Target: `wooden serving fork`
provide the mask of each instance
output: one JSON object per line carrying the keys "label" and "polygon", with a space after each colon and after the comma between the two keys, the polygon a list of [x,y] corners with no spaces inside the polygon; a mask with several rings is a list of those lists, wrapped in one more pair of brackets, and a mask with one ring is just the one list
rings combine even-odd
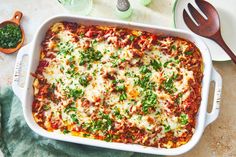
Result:
{"label": "wooden serving fork", "polygon": [[230,57],[235,64],[236,64],[236,57],[235,55],[227,45],[223,39],[221,34],[220,25],[220,19],[216,9],[209,3],[207,1],[203,0],[195,0],[195,1],[197,5],[204,14],[206,17],[206,18],[201,15],[197,10],[191,3],[188,3],[188,7],[189,11],[192,16],[192,18],[197,22],[195,23],[188,14],[186,10],[184,9],[183,13],[183,17],[186,24],[193,32],[199,35],[213,40],[221,46]]}

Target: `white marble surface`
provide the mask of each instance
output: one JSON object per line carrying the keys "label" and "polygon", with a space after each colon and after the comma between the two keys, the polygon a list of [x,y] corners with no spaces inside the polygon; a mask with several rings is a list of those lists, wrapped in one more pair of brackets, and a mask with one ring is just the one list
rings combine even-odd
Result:
{"label": "white marble surface", "polygon": [[[236,103],[236,91],[235,93],[236,82],[231,80],[236,80],[236,70],[235,65],[231,62],[219,62],[213,64],[216,68],[223,76],[223,99],[221,105],[221,112],[219,118],[205,130],[204,134],[199,143],[194,149],[179,157],[224,157],[236,157],[236,147],[235,149],[236,141],[236,123],[235,119]],[[23,12],[24,16],[22,20],[22,26],[25,30],[26,40],[24,44],[28,44],[32,40],[34,33],[38,27],[45,19],[58,14],[69,14],[69,12],[65,9],[55,0],[0,0],[0,21],[6,20],[12,18],[14,11],[19,10]],[[130,0],[132,6],[134,10],[133,15],[127,20],[137,22],[169,27],[173,27],[172,12],[172,5],[174,4],[174,0],[153,0],[149,7],[145,7],[138,3],[138,0]],[[0,53],[0,88],[7,85],[11,85],[15,61],[17,53],[8,55]],[[118,19],[115,13],[115,0],[94,0],[93,10],[89,16],[107,18]],[[211,93],[209,100],[213,99]]]}

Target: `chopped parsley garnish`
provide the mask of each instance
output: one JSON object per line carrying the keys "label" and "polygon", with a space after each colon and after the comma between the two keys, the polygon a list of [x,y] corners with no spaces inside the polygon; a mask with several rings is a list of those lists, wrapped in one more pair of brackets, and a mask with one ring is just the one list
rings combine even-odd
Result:
{"label": "chopped parsley garnish", "polygon": [[51,108],[50,105],[46,105],[48,104],[44,105],[43,104],[43,109],[46,111],[50,109]]}
{"label": "chopped parsley garnish", "polygon": [[150,78],[152,74],[150,73],[146,73],[144,76],[135,81],[135,84],[138,85],[144,89],[153,89],[155,87],[155,83],[150,81]]}
{"label": "chopped parsley garnish", "polygon": [[108,114],[102,114],[102,118],[105,120],[106,120],[107,125],[109,125],[109,128],[112,124],[112,121],[109,116]]}
{"label": "chopped parsley garnish", "polygon": [[108,142],[112,140],[113,136],[112,134],[107,134],[104,140]]}
{"label": "chopped parsley garnish", "polygon": [[105,49],[104,52],[105,55],[107,53],[111,51],[107,49]]}
{"label": "chopped parsley garnish", "polygon": [[96,50],[92,47],[88,48],[88,49],[84,51],[80,51],[80,60],[79,65],[85,65],[83,64],[91,62],[95,61],[99,61],[103,56],[101,52],[97,50]]}
{"label": "chopped parsley garnish", "polygon": [[61,84],[64,85],[64,83],[60,77],[57,81]]}
{"label": "chopped parsley garnish", "polygon": [[150,63],[153,68],[153,69],[157,70],[161,69],[162,65],[162,63],[158,61],[154,60],[152,60],[151,63]]}
{"label": "chopped parsley garnish", "polygon": [[96,76],[98,71],[96,68],[92,73],[93,76]]}
{"label": "chopped parsley garnish", "polygon": [[118,52],[113,53],[110,57],[110,58],[114,59],[112,61],[111,59],[112,67],[116,67],[121,63],[125,62],[127,60],[124,58],[119,58]]}
{"label": "chopped parsley garnish", "polygon": [[60,43],[56,46],[60,49],[59,50],[58,54],[60,55],[64,55],[64,58],[67,54],[68,55],[72,54],[70,53],[73,52],[75,47],[74,46],[73,44],[69,42],[63,43],[62,42]]}
{"label": "chopped parsley garnish", "polygon": [[71,75],[69,76],[74,77],[79,74],[76,72],[74,67],[69,69],[64,73]]}
{"label": "chopped parsley garnish", "polygon": [[148,68],[148,67],[144,65],[145,66],[141,66],[140,69],[140,73],[145,74],[151,72]]}
{"label": "chopped parsley garnish", "polygon": [[20,27],[14,24],[7,24],[1,28],[0,29],[0,47],[3,48],[13,48],[17,47],[20,42],[21,42],[22,38],[22,33]]}
{"label": "chopped parsley garnish", "polygon": [[77,110],[77,109],[74,105],[74,103],[70,104],[64,109],[65,114],[66,113],[70,113],[68,112],[72,111],[76,112]]}
{"label": "chopped parsley garnish", "polygon": [[83,136],[84,137],[89,137],[91,135],[89,134],[84,133]]}
{"label": "chopped parsley garnish", "polygon": [[55,84],[53,83],[49,88],[49,92],[52,93],[53,93],[56,88]]}
{"label": "chopped parsley garnish", "polygon": [[164,132],[169,132],[171,129],[170,125],[166,125],[168,126],[164,126]]}
{"label": "chopped parsley garnish", "polygon": [[126,61],[126,59],[125,58],[121,58],[120,60],[122,63]]}
{"label": "chopped parsley garnish", "polygon": [[138,115],[138,120],[142,120],[142,116],[140,115]]}
{"label": "chopped parsley garnish", "polygon": [[67,133],[71,132],[66,129],[64,129],[63,132],[63,134],[69,134]]}
{"label": "chopped parsley garnish", "polygon": [[94,46],[98,44],[98,41],[97,40],[93,40],[91,43],[93,47]]}
{"label": "chopped parsley garnish", "polygon": [[79,121],[74,113],[73,115],[72,113],[71,117],[72,121],[78,124],[79,124]]}
{"label": "chopped parsley garnish", "polygon": [[175,98],[175,103],[180,104],[181,103],[181,99],[183,96],[182,92],[181,94],[180,92],[177,96],[176,100]]}
{"label": "chopped parsley garnish", "polygon": [[180,117],[180,122],[182,125],[186,125],[188,122],[188,116],[185,114],[181,114]]}
{"label": "chopped parsley garnish", "polygon": [[173,93],[177,90],[174,85],[174,83],[175,75],[171,77],[166,79],[161,85],[161,87],[165,89],[168,93],[172,94]]}
{"label": "chopped parsley garnish", "polygon": [[87,70],[88,69],[89,71],[92,67],[92,64],[88,64]]}
{"label": "chopped parsley garnish", "polygon": [[193,53],[193,51],[188,51],[184,52],[186,55],[192,55]]}
{"label": "chopped parsley garnish", "polygon": [[68,63],[70,67],[74,72],[75,70],[75,65],[74,56],[72,56],[68,59]]}
{"label": "chopped parsley garnish", "polygon": [[80,33],[80,37],[83,38],[85,34],[84,33]]}
{"label": "chopped parsley garnish", "polygon": [[127,72],[126,71],[125,76],[132,77],[138,77],[132,70],[131,72]]}
{"label": "chopped parsley garnish", "polygon": [[101,112],[99,114],[101,118],[98,120],[93,120],[93,121],[88,123],[84,123],[82,126],[83,128],[90,132],[103,131],[107,131],[111,129],[112,127],[112,121],[109,116],[110,115],[105,114]]}
{"label": "chopped parsley garnish", "polygon": [[154,91],[148,90],[144,92],[144,94],[143,98],[141,102],[142,102],[142,110],[146,115],[148,112],[149,108],[150,108],[154,107],[157,103],[157,95],[153,92]]}
{"label": "chopped parsley garnish", "polygon": [[82,89],[69,89],[68,97],[71,97],[75,99],[73,100],[75,100],[82,97],[84,95],[84,91],[83,93]]}
{"label": "chopped parsley garnish", "polygon": [[75,57],[74,56],[70,56],[68,59],[68,60],[70,63],[73,62],[73,61]]}
{"label": "chopped parsley garnish", "polygon": [[[116,91],[121,93],[120,94],[119,100],[122,101],[127,99],[127,97],[125,85],[121,84],[123,85],[117,85],[116,87]],[[123,83],[123,80],[113,80],[113,82],[111,83],[115,84],[119,83]]]}
{"label": "chopped parsley garnish", "polygon": [[80,75],[79,82],[80,84],[85,87],[88,86],[89,82],[88,80],[88,76],[86,75],[82,75],[81,77]]}
{"label": "chopped parsley garnish", "polygon": [[108,114],[100,113],[102,120],[103,118],[102,123],[102,130],[110,130],[112,126],[112,121],[109,116]]}
{"label": "chopped parsley garnish", "polygon": [[168,64],[172,62],[172,60],[169,60],[165,62],[163,66],[166,68]]}
{"label": "chopped parsley garnish", "polygon": [[125,90],[125,86],[123,85],[119,85],[121,86],[116,86],[116,90],[120,92],[126,91]]}
{"label": "chopped parsley garnish", "polygon": [[123,91],[120,95],[120,96],[119,100],[122,101],[127,99],[127,94],[124,92]]}
{"label": "chopped parsley garnish", "polygon": [[172,63],[171,65],[174,66],[180,63],[180,60],[173,58],[169,59],[171,60],[166,61],[163,65],[164,68],[168,67],[169,64]]}
{"label": "chopped parsley garnish", "polygon": [[127,109],[125,109],[125,112],[128,116],[129,114],[129,110]]}
{"label": "chopped parsley garnish", "polygon": [[113,59],[118,59],[119,57],[118,58],[118,53],[116,53],[118,52],[114,53],[109,57]]}
{"label": "chopped parsley garnish", "polygon": [[92,131],[95,131],[102,130],[103,124],[104,123],[100,120],[96,120],[98,121],[94,121],[91,123],[92,127],[92,129],[91,127]]}
{"label": "chopped parsley garnish", "polygon": [[176,50],[177,50],[177,49],[176,45],[173,45],[172,44],[171,49]]}
{"label": "chopped parsley garnish", "polygon": [[131,42],[134,41],[135,37],[136,36],[131,35],[129,38],[129,39]]}
{"label": "chopped parsley garnish", "polygon": [[114,109],[114,114],[118,119],[122,119],[122,114],[121,116],[120,111],[116,106]]}
{"label": "chopped parsley garnish", "polygon": [[112,62],[112,67],[117,67],[119,64],[119,60],[118,59],[114,59]]}

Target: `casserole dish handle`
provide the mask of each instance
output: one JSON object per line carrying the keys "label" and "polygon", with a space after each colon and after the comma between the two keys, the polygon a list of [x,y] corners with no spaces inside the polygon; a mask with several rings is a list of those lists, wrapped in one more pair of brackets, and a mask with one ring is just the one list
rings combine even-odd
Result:
{"label": "casserole dish handle", "polygon": [[15,66],[14,73],[13,77],[12,88],[15,94],[21,101],[22,102],[25,96],[25,84],[22,88],[20,85],[20,77],[21,79],[20,74],[22,73],[20,73],[22,69],[21,70],[22,66],[22,61],[24,56],[29,56],[30,52],[30,44],[29,44],[25,46],[20,49],[17,55]]}
{"label": "casserole dish handle", "polygon": [[212,70],[211,79],[211,80],[215,82],[215,88],[214,93],[213,104],[212,111],[206,115],[205,127],[209,125],[211,123],[216,120],[219,115],[220,107],[221,96],[222,90],[222,78],[218,72],[213,68]]}

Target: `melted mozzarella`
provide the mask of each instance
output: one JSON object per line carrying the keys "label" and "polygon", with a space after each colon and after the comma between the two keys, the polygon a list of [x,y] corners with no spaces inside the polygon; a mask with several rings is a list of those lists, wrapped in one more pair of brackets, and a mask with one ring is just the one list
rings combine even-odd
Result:
{"label": "melted mozzarella", "polygon": [[[50,63],[43,71],[43,76],[49,84],[56,86],[55,94],[57,98],[62,98],[61,102],[57,103],[50,101],[46,101],[50,107],[50,110],[46,111],[45,115],[61,121],[66,126],[70,126],[70,129],[76,130],[80,124],[82,124],[92,123],[94,119],[90,115],[95,115],[101,118],[98,114],[106,111],[112,119],[120,124],[115,126],[118,127],[126,123],[130,125],[135,126],[140,129],[145,129],[148,133],[147,137],[142,138],[143,142],[148,139],[149,132],[161,130],[150,142],[153,143],[165,136],[167,128],[173,131],[175,137],[180,137],[182,134],[187,132],[185,125],[181,124],[180,117],[175,116],[172,109],[168,106],[176,102],[173,97],[181,93],[182,95],[179,106],[182,107],[182,101],[186,100],[190,93],[189,80],[194,80],[193,72],[181,66],[179,62],[175,60],[172,56],[163,53],[160,45],[154,47],[149,51],[145,51],[145,55],[141,58],[134,58],[132,51],[128,45],[123,48],[118,50],[112,43],[117,42],[117,37],[109,35],[107,41],[95,42],[96,39],[82,37],[75,43],[72,33],[64,28],[63,24],[59,23],[52,26],[52,31],[57,32],[56,37],[60,39],[60,43],[56,43],[51,39],[48,43],[48,48],[57,51],[56,58],[51,59],[42,57]],[[137,80],[142,81],[144,74],[140,73],[140,68],[137,62],[141,62],[148,67],[148,69],[151,74],[148,83],[154,83],[153,93],[156,95],[157,102],[154,104],[155,112],[140,114],[142,110],[144,93],[147,89],[137,84]],[[89,43],[96,51],[99,51],[102,55],[102,59],[90,62],[80,66],[81,54],[85,49],[85,45]],[[70,89],[83,91],[83,97],[89,101],[89,107],[85,107],[81,99],[66,98]],[[173,85],[165,85],[177,88],[171,93],[162,89],[164,81],[178,74],[184,77],[179,80],[174,80]],[[184,53],[189,46],[184,42],[175,41],[170,38],[165,38],[167,39],[159,42],[167,47],[176,42],[175,45],[180,47]],[[86,74],[92,78],[86,86],[81,84],[80,77]],[[152,59],[162,63],[160,70],[155,70],[151,64]],[[122,85],[125,87],[126,97],[123,101],[121,99],[122,92],[117,91],[117,87]],[[74,100],[76,111],[72,110],[67,112],[64,111]],[[115,115],[111,115],[116,111],[109,111],[115,109],[119,109],[119,114],[127,120],[119,119]],[[35,88],[34,94],[37,95],[38,91],[39,82],[37,78],[33,85]],[[78,120],[79,124],[74,125],[73,118],[74,114]],[[104,74],[115,75],[114,78],[106,78]],[[169,141],[165,146],[168,148],[174,144]],[[116,63],[120,64],[126,62],[124,67],[119,67]],[[79,137],[81,134],[72,131],[71,133]],[[140,31],[133,31],[133,34],[140,35]],[[45,124],[48,128],[51,127],[47,120]],[[59,48],[61,43],[65,47]],[[103,135],[102,130],[97,133]],[[129,72],[131,76],[126,76]],[[99,109],[95,106],[99,104]],[[62,50],[64,54],[60,54]],[[97,100],[100,99],[102,103]]]}

